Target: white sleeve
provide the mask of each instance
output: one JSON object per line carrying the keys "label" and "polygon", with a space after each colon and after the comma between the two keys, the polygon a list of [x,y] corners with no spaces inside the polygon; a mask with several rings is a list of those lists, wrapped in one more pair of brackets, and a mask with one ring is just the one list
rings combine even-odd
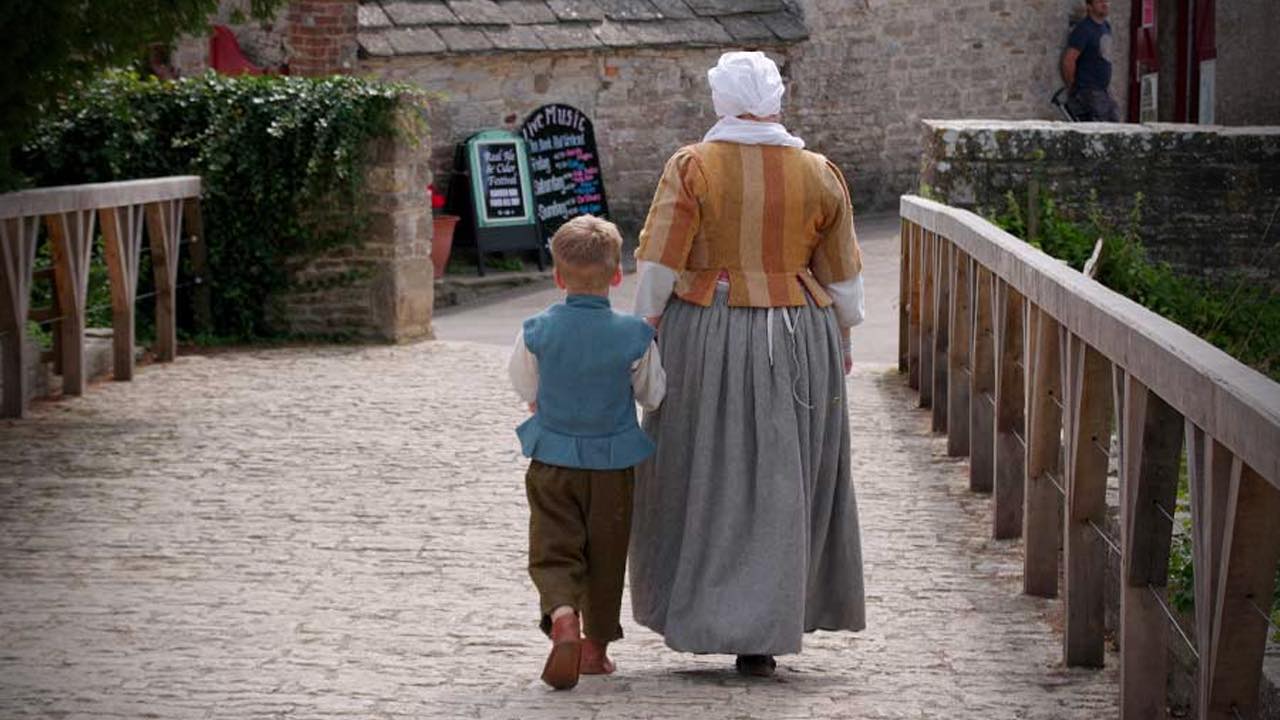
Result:
{"label": "white sleeve", "polygon": [[510,355],[508,363],[508,372],[511,383],[516,392],[525,402],[530,403],[536,402],[538,387],[538,365],[536,356],[531,353],[527,347],[521,330],[518,334]]}
{"label": "white sleeve", "polygon": [[824,287],[832,297],[838,325],[843,328],[857,326],[865,320],[866,315],[863,277],[860,273],[852,279],[831,284]]}
{"label": "white sleeve", "polygon": [[649,411],[657,409],[665,396],[666,384],[665,372],[662,366],[660,356],[656,342],[652,341],[643,357],[634,363],[631,370],[631,379],[636,399],[644,410]]}
{"label": "white sleeve", "polygon": [[638,286],[633,310],[633,314],[643,318],[660,316],[671,296],[677,280],[677,272],[661,264],[647,261],[637,260]]}

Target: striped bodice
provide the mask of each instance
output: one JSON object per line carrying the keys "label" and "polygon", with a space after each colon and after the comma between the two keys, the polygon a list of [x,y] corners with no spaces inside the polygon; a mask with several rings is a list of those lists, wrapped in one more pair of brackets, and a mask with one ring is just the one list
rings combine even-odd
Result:
{"label": "striped bodice", "polygon": [[847,187],[839,170],[823,156],[797,148],[712,141],[682,148],[668,161],[640,237],[636,259],[660,263],[680,273],[675,292],[681,299],[705,306],[712,303],[717,278],[726,273],[730,283],[729,305],[761,307],[804,306],[808,292],[821,307],[832,303],[822,286],[851,279],[861,271],[861,258],[852,223],[852,210]]}

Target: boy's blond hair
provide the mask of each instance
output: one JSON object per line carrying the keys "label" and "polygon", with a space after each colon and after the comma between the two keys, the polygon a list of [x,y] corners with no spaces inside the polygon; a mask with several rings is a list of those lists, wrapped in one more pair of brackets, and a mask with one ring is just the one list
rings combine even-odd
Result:
{"label": "boy's blond hair", "polygon": [[613,223],[591,215],[580,215],[563,224],[551,238],[551,253],[557,270],[569,289],[596,291],[606,290],[620,263],[622,242],[621,234]]}

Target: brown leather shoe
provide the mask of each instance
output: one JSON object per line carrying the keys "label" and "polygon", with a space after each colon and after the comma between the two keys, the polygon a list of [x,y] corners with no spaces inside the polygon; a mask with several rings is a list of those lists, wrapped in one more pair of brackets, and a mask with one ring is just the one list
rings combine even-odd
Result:
{"label": "brown leather shoe", "polygon": [[579,616],[575,611],[564,615],[553,621],[550,634],[552,646],[541,677],[543,681],[553,688],[560,690],[573,688],[577,684],[579,677],[582,645]]}
{"label": "brown leather shoe", "polygon": [[605,675],[615,673],[616,667],[612,660],[607,656],[607,642],[599,642],[587,637],[583,643],[580,672],[587,675]]}

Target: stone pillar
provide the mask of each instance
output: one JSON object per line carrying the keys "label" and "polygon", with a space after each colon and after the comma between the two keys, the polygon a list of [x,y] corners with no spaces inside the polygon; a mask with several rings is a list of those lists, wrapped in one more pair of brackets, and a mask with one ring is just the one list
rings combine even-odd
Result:
{"label": "stone pillar", "polygon": [[[414,142],[408,131],[374,141],[366,153],[365,180],[367,223],[357,245],[332,248],[319,256],[293,259],[288,266],[292,286],[274,302],[273,322],[288,334],[399,342],[430,336],[434,296],[431,258],[432,215],[426,189],[431,180],[426,138]],[[402,109],[397,121],[403,125],[413,123],[412,110]]]}
{"label": "stone pillar", "polygon": [[291,75],[316,76],[349,73],[355,70],[357,55],[357,0],[294,0],[288,7],[286,41],[289,52],[289,70]]}

